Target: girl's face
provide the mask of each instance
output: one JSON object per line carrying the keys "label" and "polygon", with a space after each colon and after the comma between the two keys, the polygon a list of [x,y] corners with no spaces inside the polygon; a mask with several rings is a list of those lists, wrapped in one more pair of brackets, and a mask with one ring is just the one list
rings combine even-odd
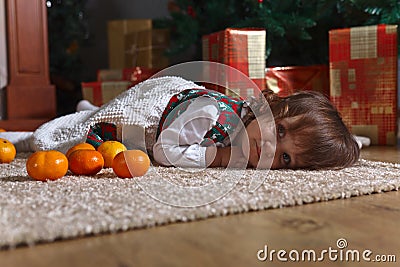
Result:
{"label": "girl's face", "polygon": [[246,128],[247,137],[244,133],[241,141],[243,154],[248,158],[250,167],[265,169],[268,168],[274,169],[289,168],[293,169],[301,167],[301,160],[298,156],[299,152],[295,145],[295,137],[290,134],[287,130],[294,119],[292,118],[284,118],[278,123],[268,123],[267,120],[259,119],[253,120]]}

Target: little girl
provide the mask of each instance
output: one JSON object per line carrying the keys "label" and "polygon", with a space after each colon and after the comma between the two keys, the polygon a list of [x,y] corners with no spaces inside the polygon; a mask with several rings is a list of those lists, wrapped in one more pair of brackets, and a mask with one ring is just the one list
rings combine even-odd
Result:
{"label": "little girl", "polygon": [[[172,97],[160,120],[158,138],[153,150],[155,160],[165,165],[200,167],[210,166],[215,167],[221,166],[226,167],[231,159],[247,158],[248,167],[259,168],[289,168],[293,169],[302,168],[314,169],[329,168],[340,168],[350,166],[359,159],[359,146],[345,125],[336,109],[326,97],[319,93],[313,92],[299,92],[284,98],[279,97],[270,90],[263,91],[261,95],[264,99],[259,99],[249,107],[244,101],[229,97],[219,93],[202,89],[193,89],[184,91]],[[262,114],[267,104],[269,104],[276,123],[260,123],[260,115],[256,118],[256,114]],[[239,124],[231,114],[239,115],[245,127],[243,131],[239,131],[236,138],[230,142],[228,134],[231,130],[232,136]],[[270,128],[267,134],[260,134],[271,125],[276,127],[276,136]],[[186,103],[194,99],[189,105],[180,107],[178,103]],[[272,145],[274,140],[264,140],[272,137],[276,138],[276,146]],[[172,115],[169,121],[165,119],[168,114]],[[263,160],[262,154],[267,155]],[[214,105],[214,99],[218,104]],[[231,158],[233,152],[236,155]]]}
{"label": "little girl", "polygon": [[[233,166],[244,161],[245,166],[253,168],[305,168],[310,169],[333,168],[341,168],[353,165],[359,159],[359,146],[343,122],[336,109],[325,96],[315,92],[300,92],[284,98],[279,97],[270,90],[265,90],[256,101],[246,101],[230,97],[214,91],[208,90],[189,81],[176,77],[162,77],[148,80],[128,90],[98,109],[82,111],[55,119],[41,126],[34,133],[26,133],[23,140],[12,140],[11,134],[1,136],[17,144],[17,150],[39,150],[56,149],[64,152],[74,144],[87,141],[97,146],[103,141],[113,139],[136,143],[146,142],[138,146],[144,148],[160,165],[183,167],[222,167]],[[268,103],[274,119],[270,121],[264,119],[263,113],[267,114]]]}

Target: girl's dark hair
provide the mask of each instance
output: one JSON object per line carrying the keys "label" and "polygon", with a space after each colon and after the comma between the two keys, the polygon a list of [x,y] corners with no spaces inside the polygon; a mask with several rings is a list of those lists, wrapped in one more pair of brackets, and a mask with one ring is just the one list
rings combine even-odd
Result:
{"label": "girl's dark hair", "polygon": [[309,169],[338,168],[342,168],[350,166],[359,160],[360,149],[356,141],[351,133],[344,123],[340,115],[335,106],[331,103],[327,97],[320,93],[312,91],[300,91],[286,97],[280,97],[271,90],[267,89],[260,94],[260,99],[257,100],[243,119],[245,127],[256,117],[254,113],[258,114],[259,110],[265,109],[265,99],[267,100],[273,115],[276,123],[285,118],[297,117],[290,125],[290,129],[285,129],[295,137],[296,145],[299,149],[302,163]]}

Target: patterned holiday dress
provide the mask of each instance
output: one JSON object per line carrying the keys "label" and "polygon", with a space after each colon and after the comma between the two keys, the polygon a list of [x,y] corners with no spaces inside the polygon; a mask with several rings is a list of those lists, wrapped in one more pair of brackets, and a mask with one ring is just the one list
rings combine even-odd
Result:
{"label": "patterned holiday dress", "polygon": [[182,167],[206,167],[205,156],[207,147],[213,145],[221,147],[228,146],[242,127],[241,120],[242,116],[245,112],[245,101],[230,97],[218,92],[204,89],[187,89],[173,96],[164,111],[161,117],[157,132],[157,141],[153,148],[154,158],[160,163],[164,165],[170,165]]}

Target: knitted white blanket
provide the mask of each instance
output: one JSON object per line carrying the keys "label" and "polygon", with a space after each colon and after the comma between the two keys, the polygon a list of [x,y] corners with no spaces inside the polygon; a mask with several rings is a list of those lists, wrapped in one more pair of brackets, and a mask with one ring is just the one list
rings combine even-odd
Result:
{"label": "knitted white blanket", "polygon": [[54,149],[65,153],[71,146],[85,141],[89,128],[99,122],[107,122],[116,124],[119,131],[123,125],[136,125],[144,128],[146,132],[146,143],[147,149],[151,148],[155,141],[155,135],[159,120],[168,102],[173,95],[183,90],[191,88],[203,88],[195,83],[176,77],[161,77],[147,80],[137,85],[122,93],[114,99],[105,104],[99,109],[95,111],[83,111],[60,117],[42,125],[35,131],[31,140],[31,147],[35,150],[45,150]]}

